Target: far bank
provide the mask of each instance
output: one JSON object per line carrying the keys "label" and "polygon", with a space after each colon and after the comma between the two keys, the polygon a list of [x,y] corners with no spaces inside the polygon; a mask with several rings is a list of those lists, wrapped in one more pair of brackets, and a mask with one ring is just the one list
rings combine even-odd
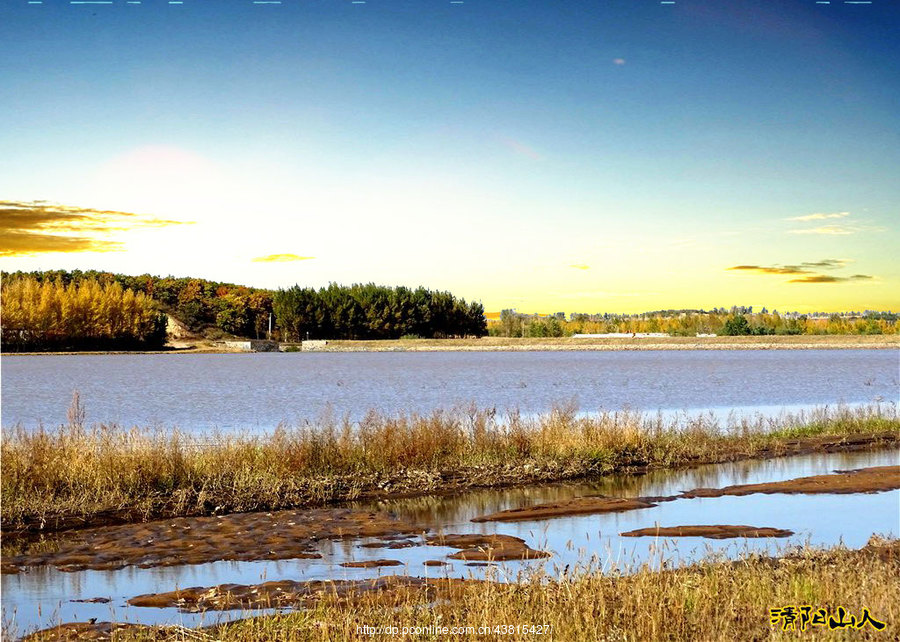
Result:
{"label": "far bank", "polygon": [[485,337],[474,339],[413,339],[366,341],[351,341],[347,340],[329,341],[315,347],[317,351],[551,351],[581,350],[614,351],[641,350],[769,350],[826,349],[900,349],[900,335],[812,335],[765,336],[664,337],[592,338],[523,338]]}
{"label": "far bank", "polygon": [[[521,351],[637,351],[660,350],[803,350],[866,349],[900,349],[900,335],[772,335],[762,336],[668,337],[600,338],[522,338],[490,337],[459,339],[340,340],[318,340],[307,342],[277,343],[277,352],[423,352],[458,351],[462,352]],[[250,341],[216,341],[204,339],[187,340],[179,339],[171,341],[161,350],[129,351],[111,351],[3,352],[3,355],[92,354],[159,354],[236,353],[256,351],[243,346]]]}

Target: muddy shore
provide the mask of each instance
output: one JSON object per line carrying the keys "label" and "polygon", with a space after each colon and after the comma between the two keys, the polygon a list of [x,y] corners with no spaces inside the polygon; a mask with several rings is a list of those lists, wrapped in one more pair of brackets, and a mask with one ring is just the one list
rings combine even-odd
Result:
{"label": "muddy shore", "polygon": [[137,596],[127,601],[132,606],[161,608],[174,607],[187,612],[210,610],[251,609],[294,606],[308,607],[323,599],[336,598],[342,603],[353,603],[364,596],[375,597],[384,604],[389,604],[411,591],[420,592],[435,599],[450,597],[462,587],[481,583],[475,580],[440,578],[422,578],[407,576],[390,575],[373,579],[355,580],[320,580],[299,582],[287,580],[268,582],[256,585],[227,584],[209,588],[197,587],[162,593]]}
{"label": "muddy shore", "polygon": [[651,527],[620,533],[624,537],[701,537],[713,539],[748,538],[787,537],[794,535],[794,531],[769,527],[758,527],[743,525],[683,525],[671,527]]}
{"label": "muddy shore", "polygon": [[62,571],[73,572],[87,569],[112,570],[134,565],[143,568],[205,563],[219,560],[240,561],[319,558],[314,545],[321,540],[337,540],[362,537],[380,537],[384,538],[419,535],[423,529],[380,513],[342,509],[314,509],[234,514],[223,516],[170,519],[138,524],[122,525],[81,530],[68,537],[42,544],[35,552],[26,551],[17,555],[4,555],[0,567],[3,573],[15,573],[28,566],[52,565]]}

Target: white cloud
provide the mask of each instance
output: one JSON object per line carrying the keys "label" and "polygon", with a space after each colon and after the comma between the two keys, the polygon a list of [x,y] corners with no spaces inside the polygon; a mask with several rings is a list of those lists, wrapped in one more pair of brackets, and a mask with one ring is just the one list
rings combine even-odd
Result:
{"label": "white cloud", "polygon": [[856,233],[861,228],[836,225],[827,225],[813,228],[788,230],[790,234],[805,234],[828,235],[850,235]]}
{"label": "white cloud", "polygon": [[792,217],[785,219],[791,221],[808,221],[845,218],[851,214],[848,212],[838,212],[834,213],[814,213],[802,216]]}

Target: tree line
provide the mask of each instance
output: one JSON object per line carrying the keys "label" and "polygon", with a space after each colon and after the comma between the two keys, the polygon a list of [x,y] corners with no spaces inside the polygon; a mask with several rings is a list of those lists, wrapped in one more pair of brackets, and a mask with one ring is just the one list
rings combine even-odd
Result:
{"label": "tree line", "polygon": [[721,307],[711,311],[696,310],[684,311],[662,311],[637,314],[572,314],[567,317],[564,313],[543,316],[518,313],[513,310],[502,310],[499,320],[490,324],[488,333],[493,336],[526,337],[565,337],[577,334],[634,333],[664,333],[673,336],[694,336],[702,334],[733,335],[891,334],[898,333],[897,315],[885,313],[832,314],[825,318],[816,318],[810,315],[782,314],[765,310],[755,313],[748,307],[736,307],[729,310]]}
{"label": "tree line", "polygon": [[64,284],[61,280],[41,282],[31,276],[10,279],[4,278],[0,292],[2,303],[2,342],[4,351],[82,350],[89,349],[141,349],[161,347],[166,339],[166,316],[158,311],[156,304],[143,293],[124,288],[117,281],[102,283],[95,279],[85,279]]}
{"label": "tree line", "polygon": [[480,336],[488,334],[482,304],[457,298],[450,293],[417,288],[379,286],[372,283],[347,286],[332,283],[318,290],[299,286],[278,290],[273,296],[273,307],[279,330],[284,341],[326,338],[349,339],[397,339],[403,337],[434,338]]}
{"label": "tree line", "polygon": [[[16,340],[15,349],[24,350],[25,337],[38,337],[30,328],[43,328],[49,323],[40,315],[23,315],[7,339],[8,314],[18,314],[18,297],[27,282],[30,298],[34,289],[77,291],[83,285],[91,291],[118,292],[120,297],[136,300],[149,309],[174,316],[191,330],[215,339],[228,335],[256,338],[267,337],[270,317],[274,317],[273,338],[289,341],[310,338],[343,339],[392,339],[416,336],[425,338],[442,337],[482,336],[488,332],[481,303],[469,303],[446,292],[365,284],[346,286],[331,284],[319,289],[297,286],[276,291],[189,277],[155,276],[148,274],[136,276],[91,270],[47,271],[3,273],[4,342]],[[48,347],[40,348],[31,340],[27,349],[59,349],[60,341],[76,349],[80,345],[103,349],[97,341],[99,331],[79,323],[72,327],[83,328],[85,338],[80,344],[74,333],[57,331],[74,308],[59,304],[52,325],[55,329],[38,342]],[[105,318],[114,313],[114,306],[101,306],[93,312],[96,323],[117,328],[118,320]],[[115,340],[124,345],[134,341],[146,341],[143,334],[132,331]],[[113,335],[103,334],[105,345],[113,341]],[[19,284],[10,290],[7,302],[7,285]],[[45,314],[50,315],[50,307],[44,306]],[[22,304],[30,309],[34,304]]]}

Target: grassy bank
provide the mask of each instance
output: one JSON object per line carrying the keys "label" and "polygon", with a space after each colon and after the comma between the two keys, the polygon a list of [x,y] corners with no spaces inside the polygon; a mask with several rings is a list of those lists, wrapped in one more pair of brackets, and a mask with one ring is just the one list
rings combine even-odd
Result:
{"label": "grassy bank", "polygon": [[[515,583],[465,584],[453,591],[449,599],[437,599],[422,591],[406,591],[390,595],[369,593],[351,600],[340,600],[326,592],[306,610],[243,620],[202,630],[145,628],[120,631],[115,640],[237,640],[280,641],[370,639],[430,640],[541,639],[590,641],[697,640],[707,641],[813,639],[896,639],[900,620],[900,548],[897,541],[875,538],[863,550],[801,548],[780,559],[747,554],[736,562],[709,557],[688,567],[660,571],[656,564],[604,574],[595,568],[577,569],[552,579],[536,572]],[[829,617],[839,618],[838,607],[845,608],[844,622],[852,616],[859,626],[865,607],[873,619],[887,626],[879,631],[866,621],[861,628],[830,628]],[[792,630],[783,631],[779,616],[774,623],[770,610],[793,606],[799,616]],[[363,627],[397,627],[397,634],[365,635]],[[62,629],[37,635],[34,640],[62,639]],[[804,632],[800,630],[800,606],[810,606]],[[456,634],[434,632],[439,626],[457,630]],[[821,625],[814,618],[820,609],[827,609]],[[512,627],[512,634],[500,634],[494,627]],[[479,634],[479,627],[490,627],[491,633]]]}
{"label": "grassy bank", "polygon": [[127,430],[114,426],[83,427],[79,408],[70,410],[70,424],[54,430],[5,430],[2,446],[2,527],[5,534],[26,531],[51,531],[92,524],[135,521],[159,517],[200,515],[318,505],[360,497],[546,481],[609,473],[643,467],[669,467],[803,452],[854,441],[872,447],[900,441],[900,418],[894,405],[856,409],[838,408],[772,420],[761,417],[725,427],[709,417],[665,419],[624,412],[579,419],[573,409],[559,409],[533,420],[512,415],[499,422],[492,411],[436,412],[429,416],[368,416],[357,424],[326,419],[315,427],[281,428],[270,435],[256,437],[204,436],[202,441],[176,431]]}

